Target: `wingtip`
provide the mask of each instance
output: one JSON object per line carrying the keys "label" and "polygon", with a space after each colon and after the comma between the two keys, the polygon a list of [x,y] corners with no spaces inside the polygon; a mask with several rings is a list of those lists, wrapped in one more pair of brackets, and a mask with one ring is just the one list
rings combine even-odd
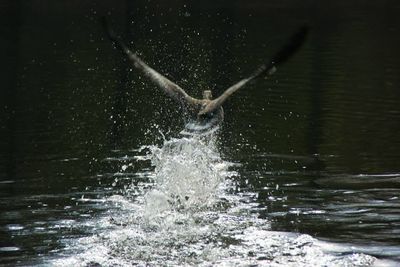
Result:
{"label": "wingtip", "polygon": [[100,22],[101,26],[102,24],[103,29],[107,36],[107,37],[113,41],[116,41],[118,39],[116,35],[110,26],[106,17],[107,16],[103,16],[99,18]]}
{"label": "wingtip", "polygon": [[298,29],[297,34],[296,34],[298,39],[301,40],[302,43],[306,38],[308,34],[309,30],[310,29],[308,25],[305,24],[303,25]]}
{"label": "wingtip", "polygon": [[272,65],[277,65],[282,63],[288,60],[291,56],[297,52],[304,43],[308,34],[309,28],[307,25],[302,25],[292,36],[289,40],[275,55],[272,60]]}

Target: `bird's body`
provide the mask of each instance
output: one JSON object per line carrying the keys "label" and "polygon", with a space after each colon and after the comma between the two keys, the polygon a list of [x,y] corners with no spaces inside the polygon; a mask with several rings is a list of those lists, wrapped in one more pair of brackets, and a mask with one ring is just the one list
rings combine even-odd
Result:
{"label": "bird's body", "polygon": [[202,134],[212,132],[217,129],[222,122],[224,118],[224,112],[222,107],[220,107],[216,110],[210,113],[206,113],[201,115],[199,115],[204,108],[212,101],[210,100],[204,99],[199,101],[199,104],[192,105],[187,108],[187,114],[185,120],[185,125],[184,130],[180,133],[187,135]]}

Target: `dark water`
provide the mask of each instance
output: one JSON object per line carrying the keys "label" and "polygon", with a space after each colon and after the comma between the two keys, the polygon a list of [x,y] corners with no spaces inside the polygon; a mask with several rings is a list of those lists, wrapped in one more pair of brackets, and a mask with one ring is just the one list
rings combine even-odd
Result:
{"label": "dark water", "polygon": [[[396,262],[400,261],[400,58],[400,5],[395,1],[340,1],[334,4],[321,4],[316,1],[277,1],[266,4],[261,1],[210,1],[195,4],[188,1],[169,3],[150,1],[89,2],[73,1],[2,1],[0,5],[1,34],[0,161],[0,266],[40,265],[49,260],[70,256],[68,241],[93,235],[106,228],[99,223],[115,206],[106,204],[108,197],[118,195],[126,196],[127,185],[150,184],[154,168],[148,162],[135,160],[135,156],[142,155],[137,149],[144,145],[163,146],[163,134],[167,140],[178,136],[182,126],[181,111],[149,82],[132,70],[104,36],[98,20],[103,15],[108,15],[112,24],[149,64],[175,81],[194,96],[200,96],[203,89],[211,88],[216,95],[249,73],[270,56],[299,25],[307,24],[310,28],[308,39],[300,51],[270,79],[260,81],[240,91],[224,106],[226,119],[217,136],[217,147],[222,159],[236,174],[226,178],[232,183],[228,190],[232,196],[244,196],[238,201],[247,203],[247,213],[259,223],[269,225],[272,233],[282,232],[307,234],[320,241],[342,246],[342,256],[356,252]],[[225,240],[222,246],[235,244],[232,240]]]}

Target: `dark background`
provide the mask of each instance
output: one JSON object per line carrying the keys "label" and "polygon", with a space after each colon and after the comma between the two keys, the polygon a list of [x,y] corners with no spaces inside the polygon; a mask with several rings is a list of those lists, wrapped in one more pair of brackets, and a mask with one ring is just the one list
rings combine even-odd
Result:
{"label": "dark background", "polygon": [[[47,231],[35,232],[37,222],[47,223],[75,215],[64,211],[65,207],[74,204],[73,198],[83,192],[99,196],[111,191],[112,175],[120,166],[101,160],[115,154],[122,154],[142,145],[163,143],[160,131],[168,138],[177,136],[183,125],[179,108],[125,62],[123,56],[115,50],[105,36],[99,22],[100,16],[107,16],[111,24],[146,62],[187,90],[191,95],[199,97],[203,89],[211,89],[217,95],[262,64],[300,25],[307,24],[310,28],[308,39],[301,50],[270,79],[260,81],[240,91],[225,104],[226,119],[219,135],[219,147],[225,159],[240,163],[238,189],[259,192],[260,217],[272,219],[275,230],[304,232],[323,239],[395,247],[399,245],[400,227],[400,140],[400,22],[398,1],[181,1],[0,1],[0,82],[0,248],[1,262],[11,264],[26,257],[42,255],[58,247],[59,235]],[[400,257],[398,252],[379,254],[378,249],[373,254],[384,257]],[[312,209],[324,210],[324,215],[309,215]]]}

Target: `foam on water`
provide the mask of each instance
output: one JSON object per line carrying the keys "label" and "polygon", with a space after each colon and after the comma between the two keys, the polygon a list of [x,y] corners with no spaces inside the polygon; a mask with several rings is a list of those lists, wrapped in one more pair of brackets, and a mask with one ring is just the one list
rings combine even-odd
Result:
{"label": "foam on water", "polygon": [[65,240],[66,248],[63,252],[47,262],[49,265],[60,266],[178,266],[251,266],[370,266],[379,263],[375,258],[364,254],[346,253],[335,254],[324,250],[324,244],[307,235],[271,231],[268,221],[259,219],[252,211],[256,205],[251,199],[255,196],[250,193],[231,193],[235,188],[230,178],[239,174],[229,170],[232,164],[221,159],[215,144],[215,138],[192,137],[165,141],[162,147],[150,146],[144,147],[137,153],[146,153],[136,157],[137,161],[150,160],[155,169],[151,174],[147,173],[145,177],[152,177],[150,182],[144,182],[128,187],[122,195],[115,195],[106,199],[102,205],[110,205],[107,214],[89,220],[75,227],[92,228],[92,236]]}

